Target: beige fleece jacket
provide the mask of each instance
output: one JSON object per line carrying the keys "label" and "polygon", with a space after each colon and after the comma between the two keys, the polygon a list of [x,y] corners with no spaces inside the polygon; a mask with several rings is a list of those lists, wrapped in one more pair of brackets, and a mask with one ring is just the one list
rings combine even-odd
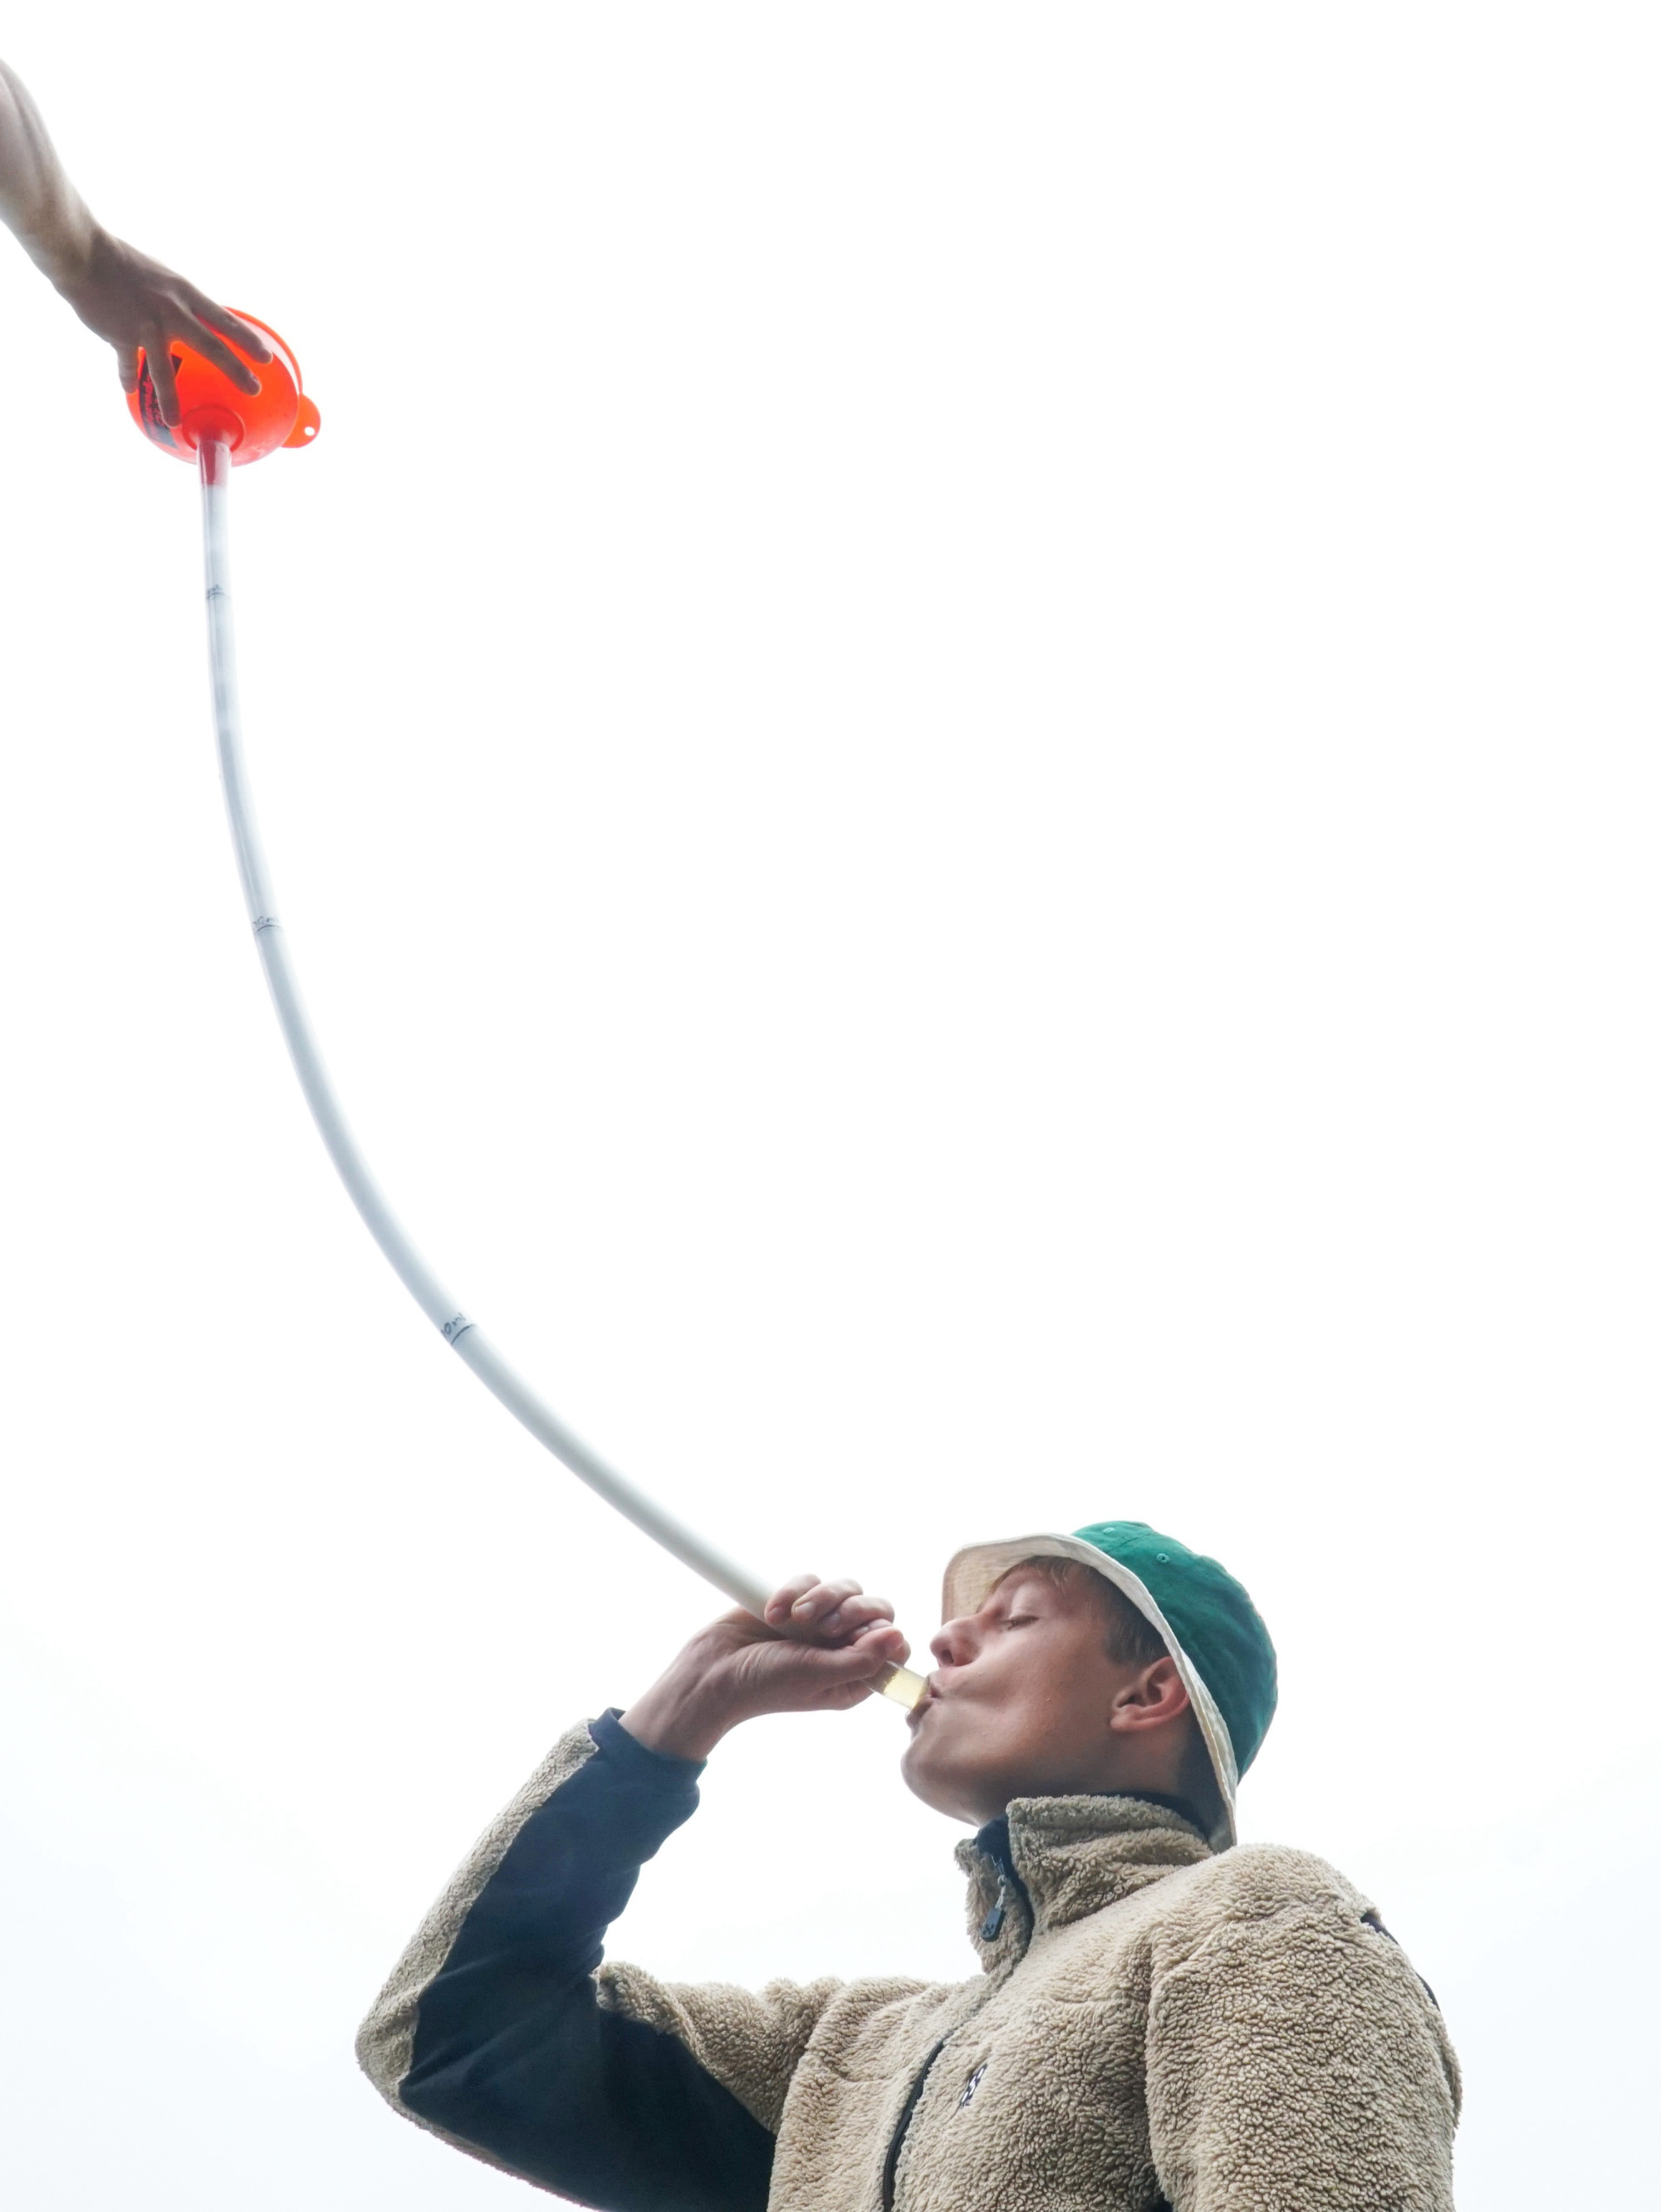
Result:
{"label": "beige fleece jacket", "polygon": [[[584,2098],[598,2142],[612,2117],[597,2109],[622,2059],[586,2075],[571,2044],[512,2094],[545,2105],[540,2120],[503,2122],[508,2093],[491,2088],[488,2124],[469,2105],[496,2051],[519,2048],[499,2014],[470,2038],[466,2008],[495,1958],[522,1940],[518,1981],[534,1991],[536,1935],[516,1939],[504,1896],[532,1915],[574,1876],[558,1798],[587,1771],[586,1802],[625,1787],[597,1768],[595,1735],[574,1729],[461,1871],[392,1978],[360,2040],[365,2066],[399,2109],[496,2163],[593,2203],[761,2205],[782,2212],[1143,2212],[1166,2202],[1177,2212],[1449,2212],[1458,2069],[1436,2003],[1366,1899],[1318,1857],[1276,1845],[1245,1844],[1217,1855],[1180,1815],[1137,1800],[1097,1796],[1017,1800],[1007,1811],[1012,1883],[975,1842],[958,1846],[981,1972],[956,1984],[890,1979],[741,1988],[669,1984],[624,1962],[546,1964],[546,1973],[581,1972],[594,2036],[611,2033],[735,2101],[771,2148],[770,2163],[697,2193],[698,2148],[690,2133],[662,2181],[583,2158]],[[612,1764],[625,1768],[653,1755],[615,1742],[595,1723]],[[650,2128],[652,2107],[630,2104],[631,2125]],[[450,1960],[458,1995],[435,1998]],[[483,1899],[481,1933],[463,1936]],[[544,2152],[555,2134],[580,2148]],[[601,1816],[570,1800],[592,1830]]]}

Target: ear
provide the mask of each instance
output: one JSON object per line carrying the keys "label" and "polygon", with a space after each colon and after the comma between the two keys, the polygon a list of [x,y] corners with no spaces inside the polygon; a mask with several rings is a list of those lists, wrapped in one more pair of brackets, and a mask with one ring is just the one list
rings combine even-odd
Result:
{"label": "ear", "polygon": [[1190,1701],[1173,1660],[1165,1655],[1141,1670],[1116,1693],[1110,1716],[1109,1727],[1115,1731],[1129,1733],[1165,1727],[1190,1711]]}

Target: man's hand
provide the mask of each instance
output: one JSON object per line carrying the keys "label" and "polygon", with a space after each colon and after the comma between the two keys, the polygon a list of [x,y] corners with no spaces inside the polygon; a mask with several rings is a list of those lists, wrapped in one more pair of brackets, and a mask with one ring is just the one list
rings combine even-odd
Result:
{"label": "man's hand", "polygon": [[0,62],[0,217],[84,323],[116,349],[122,384],[130,392],[137,387],[142,348],[166,422],[176,425],[179,413],[169,344],[181,342],[225,372],[240,390],[252,394],[259,380],[224,341],[229,338],[262,364],[272,357],[262,335],[166,267],[111,235],[94,221],[63,167],[34,103],[14,72]]}
{"label": "man's hand", "polygon": [[224,341],[229,338],[262,364],[272,357],[261,333],[167,268],[102,230],[96,230],[80,252],[47,270],[57,288],[86,325],[116,348],[121,384],[129,392],[137,386],[141,348],[149,366],[164,421],[175,426],[180,417],[169,344],[178,340],[223,371],[240,391],[252,394],[259,389],[259,380]]}
{"label": "man's hand", "polygon": [[890,1665],[904,1663],[910,1645],[893,1623],[892,1607],[885,1601],[865,1596],[855,1581],[824,1582],[804,1573],[783,1585],[768,1602],[765,1623],[742,1609],[727,1613],[693,1637],[659,1681],[622,1715],[622,1725],[648,1749],[691,1759],[705,1759],[722,1735],[739,1723],[770,1712],[848,1710],[870,1695]]}

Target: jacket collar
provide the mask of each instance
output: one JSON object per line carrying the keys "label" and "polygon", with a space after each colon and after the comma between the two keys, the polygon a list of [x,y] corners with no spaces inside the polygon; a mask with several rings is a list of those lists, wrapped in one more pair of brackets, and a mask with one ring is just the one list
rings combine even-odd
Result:
{"label": "jacket collar", "polygon": [[1213,1854],[1198,1826],[1171,1801],[1129,1796],[1088,1796],[1015,1799],[1002,1816],[958,1846],[957,1860],[969,1879],[969,1931],[988,1970],[1018,1960],[1035,1936],[1101,1911],[1181,1867],[1198,1863]]}

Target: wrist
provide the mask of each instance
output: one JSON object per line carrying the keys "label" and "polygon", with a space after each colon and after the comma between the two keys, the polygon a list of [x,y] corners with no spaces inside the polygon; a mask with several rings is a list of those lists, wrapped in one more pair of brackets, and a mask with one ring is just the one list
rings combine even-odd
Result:
{"label": "wrist", "polygon": [[721,1739],[743,1716],[711,1689],[708,1674],[703,1668],[686,1664],[687,1654],[620,1715],[619,1724],[644,1748],[672,1757],[696,1761],[706,1759]]}
{"label": "wrist", "polygon": [[85,289],[95,276],[99,262],[113,242],[78,200],[71,205],[55,211],[33,231],[21,235],[21,242],[37,265],[58,289],[67,296]]}

